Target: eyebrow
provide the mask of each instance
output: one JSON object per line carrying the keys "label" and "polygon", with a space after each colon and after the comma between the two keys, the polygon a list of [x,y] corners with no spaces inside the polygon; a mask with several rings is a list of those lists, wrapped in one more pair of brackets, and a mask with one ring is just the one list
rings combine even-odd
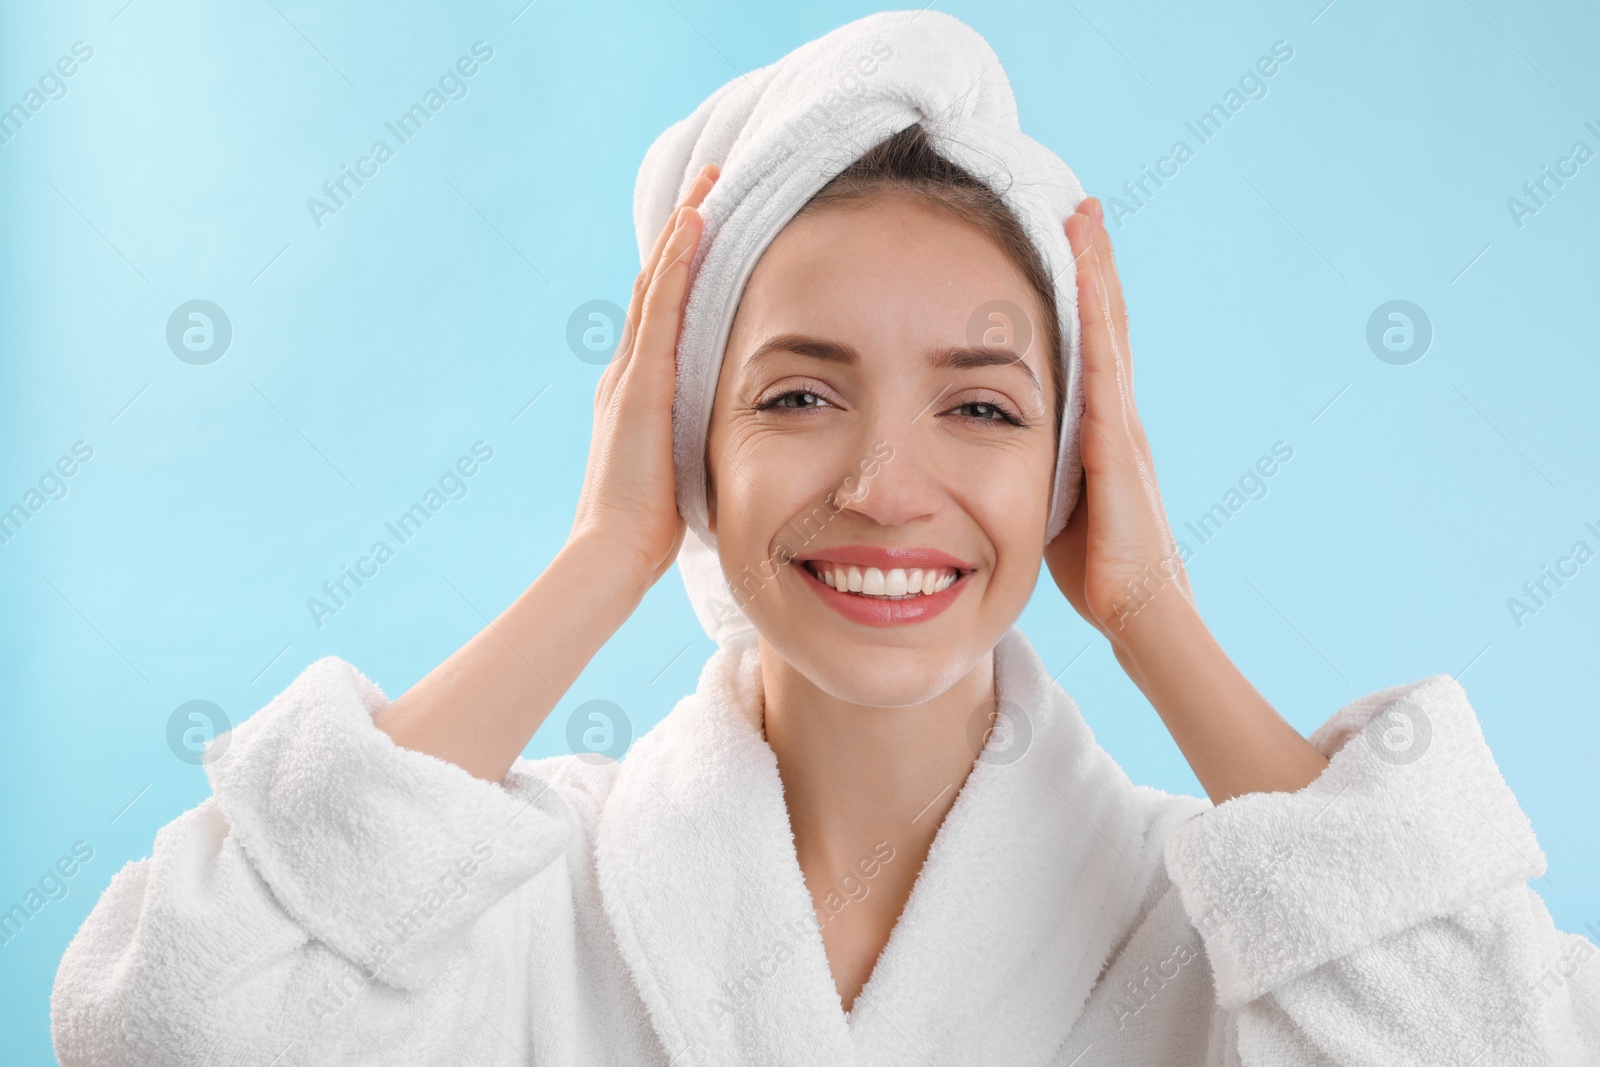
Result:
{"label": "eyebrow", "polygon": [[[1025,373],[1035,391],[1043,396],[1043,390],[1035,371],[1010,349],[991,346],[944,346],[933,353],[930,363],[934,368],[968,369],[993,366],[1015,366]],[[861,362],[858,352],[848,344],[789,332],[772,337],[759,346],[746,361],[746,367],[772,352],[785,351],[826,361],[852,366]]]}

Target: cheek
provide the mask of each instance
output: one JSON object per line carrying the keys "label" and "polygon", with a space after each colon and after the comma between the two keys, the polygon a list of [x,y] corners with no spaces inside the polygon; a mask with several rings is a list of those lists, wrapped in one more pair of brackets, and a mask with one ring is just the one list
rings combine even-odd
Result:
{"label": "cheek", "polygon": [[1003,584],[1013,579],[1030,587],[1042,557],[1052,487],[1055,453],[1034,445],[970,453],[964,457],[950,456],[945,465],[961,507],[981,527],[995,552],[996,572],[992,580]]}
{"label": "cheek", "polygon": [[988,448],[950,447],[943,449],[937,461],[952,484],[962,488],[964,496],[987,513],[1002,511],[1014,517],[1014,521],[1047,507],[1055,459],[1054,450],[1041,440],[1007,441]]}
{"label": "cheek", "polygon": [[784,433],[760,427],[733,427],[713,444],[717,447],[718,537],[727,562],[750,563],[771,556],[780,544],[791,544],[800,536],[793,528],[796,523],[833,517],[823,500],[839,487],[839,467],[827,436]]}

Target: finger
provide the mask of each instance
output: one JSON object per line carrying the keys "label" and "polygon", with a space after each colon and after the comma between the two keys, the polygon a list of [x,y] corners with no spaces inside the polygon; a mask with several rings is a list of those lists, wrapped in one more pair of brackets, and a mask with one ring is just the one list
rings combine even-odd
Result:
{"label": "finger", "polygon": [[708,163],[702,167],[683,200],[684,205],[698,208],[717,180],[720,176],[720,168],[716,164]]}
{"label": "finger", "polygon": [[631,288],[629,304],[625,312],[621,335],[610,359],[602,372],[596,391],[596,402],[600,405],[604,396],[609,396],[612,386],[632,347],[641,311],[643,298],[648,282],[648,274],[642,269],[636,276]]}
{"label": "finger", "polygon": [[642,272],[647,279],[654,276],[657,271],[663,253],[676,228],[678,220],[685,207],[699,207],[720,173],[714,164],[707,164],[700,171],[673,212],[667,219],[646,260]]}
{"label": "finger", "polygon": [[641,270],[635,281],[623,329],[623,338],[610,365],[626,364],[637,334],[645,296],[652,280],[658,272],[664,252],[676,229],[678,221],[686,207],[698,208],[720,175],[720,169],[714,164],[708,164],[703,167],[689,188],[680,204],[668,218]]}
{"label": "finger", "polygon": [[1119,369],[1119,379],[1125,391],[1123,399],[1132,433],[1139,448],[1148,456],[1148,446],[1141,420],[1138,416],[1134,385],[1135,374],[1127,314],[1119,273],[1116,267],[1109,233],[1104,224],[1103,208],[1097,198],[1089,198],[1087,202],[1093,221],[1091,229],[1096,258],[1100,268],[1099,281],[1103,289],[1105,312],[1109,316],[1112,342]]}
{"label": "finger", "polygon": [[630,343],[607,370],[613,370],[619,379],[627,373],[640,338],[649,327],[646,315],[653,299],[652,294],[665,266],[682,256],[681,234],[686,212],[681,208],[674,213],[674,225],[667,233],[661,251],[648,274],[642,274],[635,284],[636,295],[631,308],[627,330]]}
{"label": "finger", "polygon": [[1076,262],[1081,347],[1084,364],[1085,416],[1098,424],[1123,421],[1115,417],[1122,407],[1119,391],[1117,362],[1113,347],[1112,330],[1105,313],[1105,293],[1099,259],[1094,244],[1092,220],[1087,210],[1081,210],[1067,219],[1065,228]]}
{"label": "finger", "polygon": [[[652,291],[666,271],[692,258],[704,220],[697,211],[718,175],[715,165],[707,164],[690,187],[683,203],[675,212],[673,228],[665,234],[666,241],[642,291],[642,307],[648,307]],[[692,225],[697,229],[692,239],[685,237],[685,231]]]}
{"label": "finger", "polygon": [[1097,198],[1088,198],[1086,202],[1090,207],[1094,223],[1093,227],[1096,247],[1105,268],[1108,296],[1115,320],[1126,334],[1127,326],[1127,311],[1122,288],[1109,233],[1104,224],[1103,207]]}
{"label": "finger", "polygon": [[1091,275],[1095,290],[1092,305],[1099,315],[1107,320],[1107,329],[1120,374],[1131,385],[1131,355],[1127,341],[1125,315],[1119,313],[1117,295],[1120,288],[1109,244],[1109,237],[1096,216],[1100,209],[1094,198],[1086,198],[1078,207],[1075,213],[1084,216],[1083,233],[1086,244],[1077,257],[1080,265],[1092,265]]}
{"label": "finger", "polygon": [[1105,463],[1122,466],[1136,476],[1140,493],[1150,514],[1159,518],[1163,513],[1149,448],[1133,399],[1131,365],[1126,358],[1127,337],[1114,320],[1110,304],[1107,254],[1096,244],[1096,227],[1090,207],[1084,206],[1064,224],[1079,267],[1079,313],[1084,363],[1084,457],[1086,469]]}
{"label": "finger", "polygon": [[664,248],[661,263],[645,294],[639,330],[628,365],[621,373],[630,377],[639,374],[670,398],[675,378],[675,352],[680,331],[682,309],[688,289],[690,264],[703,229],[703,221],[697,210],[690,206],[683,211],[680,224]]}
{"label": "finger", "polygon": [[623,332],[624,341],[619,346],[611,365],[624,364],[631,350],[633,341],[636,337],[644,300],[651,281],[657,270],[666,245],[675,231],[682,209],[680,205],[668,218],[641,270],[636,277],[633,286]]}
{"label": "finger", "polygon": [[1097,215],[1100,211],[1097,201],[1090,199],[1080,205],[1079,212],[1085,216],[1085,223],[1077,223],[1081,237],[1087,238],[1078,261],[1091,267],[1087,273],[1093,284],[1090,306],[1099,326],[1103,325],[1118,387],[1118,405],[1122,417],[1134,437],[1142,440],[1142,429],[1138,421],[1133,390],[1133,367],[1125,313],[1119,310],[1120,283],[1115,270],[1108,234]]}
{"label": "finger", "polygon": [[1085,405],[1084,414],[1084,457],[1087,464],[1098,465],[1097,461],[1124,464],[1143,480],[1149,469],[1144,459],[1141,435],[1135,431],[1137,420],[1124,372],[1115,350],[1115,333],[1109,311],[1103,265],[1094,245],[1092,220],[1086,209],[1068,218],[1065,227],[1078,267],[1077,275]]}

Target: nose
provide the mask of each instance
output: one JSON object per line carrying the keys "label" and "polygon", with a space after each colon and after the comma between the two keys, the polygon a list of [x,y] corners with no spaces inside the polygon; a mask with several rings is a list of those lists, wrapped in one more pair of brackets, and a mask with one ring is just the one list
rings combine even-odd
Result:
{"label": "nose", "polygon": [[920,420],[901,417],[896,419],[872,420],[857,440],[856,461],[846,470],[835,493],[836,506],[842,505],[841,511],[885,527],[900,526],[936,515],[946,498],[935,464],[918,443]]}

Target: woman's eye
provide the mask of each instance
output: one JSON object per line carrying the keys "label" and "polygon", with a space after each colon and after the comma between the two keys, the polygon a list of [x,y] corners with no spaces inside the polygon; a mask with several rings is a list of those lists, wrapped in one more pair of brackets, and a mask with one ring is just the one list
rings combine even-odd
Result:
{"label": "woman's eye", "polygon": [[964,417],[983,422],[1005,422],[1014,425],[1022,425],[1021,421],[1003,408],[996,404],[978,401],[974,401],[953,407],[951,411],[961,413]]}
{"label": "woman's eye", "polygon": [[791,390],[770,399],[757,406],[759,411],[773,408],[802,409],[829,406],[827,401],[818,394],[807,390]]}

